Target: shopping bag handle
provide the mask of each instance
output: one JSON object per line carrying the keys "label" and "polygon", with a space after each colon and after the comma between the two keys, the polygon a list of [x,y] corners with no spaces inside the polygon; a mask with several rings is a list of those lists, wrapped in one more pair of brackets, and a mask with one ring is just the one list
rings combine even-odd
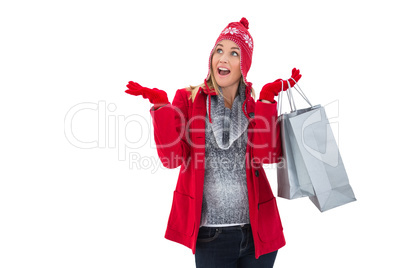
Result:
{"label": "shopping bag handle", "polygon": [[[300,87],[297,83],[293,78],[291,78],[295,83],[296,84],[292,88],[288,79],[286,81],[288,84],[288,90],[286,91],[288,96],[288,99],[291,110],[291,112],[293,112],[297,110],[293,96],[292,90],[294,88],[301,96],[310,106],[311,107],[313,107],[311,103]],[[281,80],[281,89],[280,93],[278,97],[279,107],[279,115],[283,114],[282,113],[282,103],[283,95],[282,97],[283,91],[283,80]]]}
{"label": "shopping bag handle", "polygon": [[[283,114],[282,113],[282,103],[283,95],[282,97],[283,91],[283,80],[279,81],[281,82],[281,90],[278,97],[279,109],[279,115]],[[288,90],[287,95],[288,95],[288,99],[291,110],[293,110],[293,105],[291,101],[292,98],[293,100],[291,93],[290,94]]]}
{"label": "shopping bag handle", "polygon": [[[289,105],[291,109],[291,112],[295,111],[296,109],[295,103],[293,97],[290,84],[289,81],[286,80],[288,84],[288,89],[286,92],[288,97]],[[278,97],[279,107],[279,115],[283,114],[282,113],[282,104],[283,98],[282,94],[284,93],[283,86],[283,80],[281,80],[281,90]]]}
{"label": "shopping bag handle", "polygon": [[[312,107],[312,105],[308,98],[307,97],[301,89],[297,82],[292,76],[291,78],[295,83],[294,87],[296,90],[308,104]],[[288,80],[287,81],[289,85],[290,88],[290,84]]]}

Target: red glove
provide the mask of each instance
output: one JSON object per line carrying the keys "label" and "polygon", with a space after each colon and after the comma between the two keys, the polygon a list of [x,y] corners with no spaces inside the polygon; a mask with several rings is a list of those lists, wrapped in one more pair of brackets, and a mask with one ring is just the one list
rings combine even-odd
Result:
{"label": "red glove", "polygon": [[129,94],[137,96],[141,94],[144,99],[149,99],[150,102],[154,104],[154,108],[156,109],[168,103],[169,103],[168,97],[166,92],[162,90],[160,90],[156,88],[151,89],[149,88],[143,87],[139,84],[132,81],[129,81],[128,85],[127,83],[127,88],[128,88],[125,92]]}
{"label": "red glove", "polygon": [[[264,85],[260,93],[260,100],[266,100],[271,102],[275,102],[273,97],[278,96],[278,95],[282,88],[282,82],[283,84],[283,90],[285,91],[289,88],[287,81],[282,79],[278,79],[273,82]],[[300,70],[293,68],[291,78],[289,79],[288,80],[292,88],[295,84],[295,81],[298,82],[302,75],[300,74]]]}

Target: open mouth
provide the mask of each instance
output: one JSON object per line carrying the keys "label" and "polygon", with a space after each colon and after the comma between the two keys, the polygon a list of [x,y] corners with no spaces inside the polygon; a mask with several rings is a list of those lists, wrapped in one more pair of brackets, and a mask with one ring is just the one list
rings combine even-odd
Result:
{"label": "open mouth", "polygon": [[220,75],[224,76],[229,74],[230,72],[230,70],[226,68],[220,67],[218,69],[219,76]]}

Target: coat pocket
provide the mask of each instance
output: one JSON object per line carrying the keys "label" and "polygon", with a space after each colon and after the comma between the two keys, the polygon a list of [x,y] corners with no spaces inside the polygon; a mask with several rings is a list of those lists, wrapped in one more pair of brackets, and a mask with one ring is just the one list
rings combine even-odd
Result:
{"label": "coat pocket", "polygon": [[194,202],[195,200],[191,197],[187,195],[179,193],[180,192],[175,191],[174,194],[172,208],[169,219],[168,224],[169,228],[183,234],[187,236],[192,236],[194,232],[195,225],[194,212]]}
{"label": "coat pocket", "polygon": [[260,240],[264,242],[269,242],[275,239],[282,234],[283,229],[275,197],[270,200],[259,204],[258,215],[258,232]]}

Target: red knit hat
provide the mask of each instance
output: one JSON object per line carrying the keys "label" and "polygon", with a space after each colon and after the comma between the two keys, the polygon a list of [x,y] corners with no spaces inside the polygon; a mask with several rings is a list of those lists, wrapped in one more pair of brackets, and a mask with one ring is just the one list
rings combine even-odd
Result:
{"label": "red knit hat", "polygon": [[218,43],[223,40],[230,40],[236,43],[240,49],[241,58],[240,65],[242,75],[245,83],[247,84],[247,79],[246,81],[247,74],[251,66],[253,49],[254,45],[253,40],[251,36],[248,31],[248,26],[249,24],[247,19],[243,17],[239,22],[233,22],[229,23],[227,27],[222,31],[215,44],[211,52],[209,60],[208,69],[209,69],[208,74],[206,80],[210,79],[211,68],[211,64],[212,56]]}

